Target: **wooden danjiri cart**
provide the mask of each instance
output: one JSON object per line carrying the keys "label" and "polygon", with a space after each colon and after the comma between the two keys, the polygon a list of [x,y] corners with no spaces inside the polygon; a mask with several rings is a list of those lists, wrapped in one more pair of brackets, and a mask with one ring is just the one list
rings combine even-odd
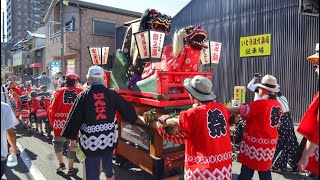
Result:
{"label": "wooden danjiri cart", "polygon": [[[170,142],[170,141],[164,139],[160,135],[156,128],[156,122],[157,118],[164,114],[168,114],[177,113],[182,110],[190,108],[191,104],[187,91],[183,88],[182,83],[185,78],[193,77],[196,75],[203,75],[210,79],[212,76],[212,72],[171,72],[157,71],[156,74],[156,93],[140,92],[128,90],[115,90],[119,93],[127,100],[132,103],[140,119],[146,122],[146,117],[151,117],[150,123],[131,125],[121,120],[121,125],[119,137],[118,154],[122,156],[137,166],[149,173],[155,176],[155,179],[161,179],[165,178],[170,179],[181,179],[183,174],[167,177],[169,171],[176,168],[183,169],[184,163],[184,145]],[[106,72],[106,85],[110,87],[110,72]],[[144,115],[149,114],[149,116]]]}

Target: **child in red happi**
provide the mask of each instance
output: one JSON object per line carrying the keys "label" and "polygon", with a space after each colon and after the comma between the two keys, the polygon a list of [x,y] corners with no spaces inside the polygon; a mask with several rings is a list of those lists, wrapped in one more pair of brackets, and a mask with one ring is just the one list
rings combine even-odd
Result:
{"label": "child in red happi", "polygon": [[211,91],[212,87],[211,81],[206,77],[197,75],[193,78],[188,78],[184,80],[183,84],[189,94],[192,103],[197,104],[197,106],[191,108],[186,111],[182,111],[179,118],[171,118],[167,115],[160,116],[159,121],[166,126],[172,126],[178,129],[182,131],[186,133],[185,152],[185,162],[184,179],[186,180],[211,179],[232,180],[232,152],[230,136],[230,131],[228,121],[230,117],[228,110],[224,105],[214,101],[216,97]]}
{"label": "child in red happi", "polygon": [[20,96],[21,107],[20,108],[21,119],[23,123],[23,127],[26,128],[28,125],[29,120],[30,116],[29,116],[30,114],[28,100],[28,96],[22,95],[24,96]]}
{"label": "child in red happi", "polygon": [[41,95],[40,100],[37,101],[38,105],[37,103],[36,120],[36,128],[39,132],[40,130],[41,135],[43,135],[42,123],[48,124],[48,113],[47,111],[50,105],[50,102],[46,97],[42,96]]}
{"label": "child in red happi", "polygon": [[[39,100],[36,99],[37,95],[37,92],[33,91],[30,94],[30,98],[28,102],[29,106],[30,120],[29,129],[32,129],[32,124],[36,122],[36,113],[38,108]],[[35,130],[37,131],[37,127]]]}
{"label": "child in red happi", "polygon": [[42,123],[45,123],[45,128],[47,135],[47,139],[50,139],[51,135],[51,127],[48,116],[49,116],[48,113],[50,104],[51,104],[49,99],[50,99],[49,93],[47,91],[47,87],[45,86],[41,86],[39,89],[39,91],[37,99],[39,100],[38,109],[36,114],[37,118],[36,122],[39,127],[40,125],[40,130],[41,134],[43,134],[42,125]]}
{"label": "child in red happi", "polygon": [[262,81],[259,85],[259,94],[262,99],[253,102],[249,104],[241,105],[239,109],[238,107],[229,108],[229,112],[233,114],[241,114],[246,121],[243,137],[241,144],[239,158],[239,162],[242,163],[241,173],[238,177],[238,180],[251,180],[255,170],[258,171],[260,180],[271,180],[271,170],[270,172],[278,138],[277,126],[282,115],[282,111],[281,106],[277,100],[275,94],[280,90],[276,78],[270,75],[267,75],[262,78]]}

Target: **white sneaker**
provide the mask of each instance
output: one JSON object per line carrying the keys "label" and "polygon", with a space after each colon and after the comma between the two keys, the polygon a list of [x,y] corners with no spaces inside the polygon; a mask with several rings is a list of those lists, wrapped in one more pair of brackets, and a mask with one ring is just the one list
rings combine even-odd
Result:
{"label": "white sneaker", "polygon": [[9,167],[15,167],[18,163],[17,156],[15,155],[10,154],[8,157],[7,162],[6,166],[7,165]]}

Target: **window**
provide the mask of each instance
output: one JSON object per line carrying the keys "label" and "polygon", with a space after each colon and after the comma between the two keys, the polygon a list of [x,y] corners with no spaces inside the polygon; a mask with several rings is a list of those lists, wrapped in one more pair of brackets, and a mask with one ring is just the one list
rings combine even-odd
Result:
{"label": "window", "polygon": [[319,0],[300,0],[299,3],[299,10],[301,14],[306,15],[314,16],[319,17]]}
{"label": "window", "polygon": [[65,27],[66,31],[69,31],[70,32],[75,30],[74,23],[74,17],[73,19],[68,21],[65,23]]}
{"label": "window", "polygon": [[98,35],[110,36],[115,37],[115,32],[116,24],[114,22],[106,20],[98,19],[99,18],[94,18],[93,21],[93,34]]}

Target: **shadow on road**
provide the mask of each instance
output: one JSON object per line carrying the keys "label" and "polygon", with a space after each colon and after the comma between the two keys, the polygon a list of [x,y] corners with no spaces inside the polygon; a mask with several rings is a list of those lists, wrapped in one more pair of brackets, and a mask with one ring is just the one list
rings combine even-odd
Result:
{"label": "shadow on road", "polygon": [[74,180],[72,179],[77,180],[81,180],[83,179],[76,174],[80,171],[78,169],[73,175],[69,176],[63,172],[57,172],[58,175],[67,180]]}
{"label": "shadow on road", "polygon": [[36,160],[38,155],[35,154],[31,151],[27,149],[24,149],[25,153],[26,152],[30,159],[30,160],[34,161],[32,160]]}
{"label": "shadow on road", "polygon": [[48,141],[48,139],[46,139],[46,134],[41,135],[39,132],[35,131],[35,129],[31,129],[31,130],[28,129],[23,127],[21,120],[19,124],[16,128],[17,138],[18,140],[21,137],[34,137],[39,139],[46,143],[51,144],[52,144],[52,139],[51,137]]}

